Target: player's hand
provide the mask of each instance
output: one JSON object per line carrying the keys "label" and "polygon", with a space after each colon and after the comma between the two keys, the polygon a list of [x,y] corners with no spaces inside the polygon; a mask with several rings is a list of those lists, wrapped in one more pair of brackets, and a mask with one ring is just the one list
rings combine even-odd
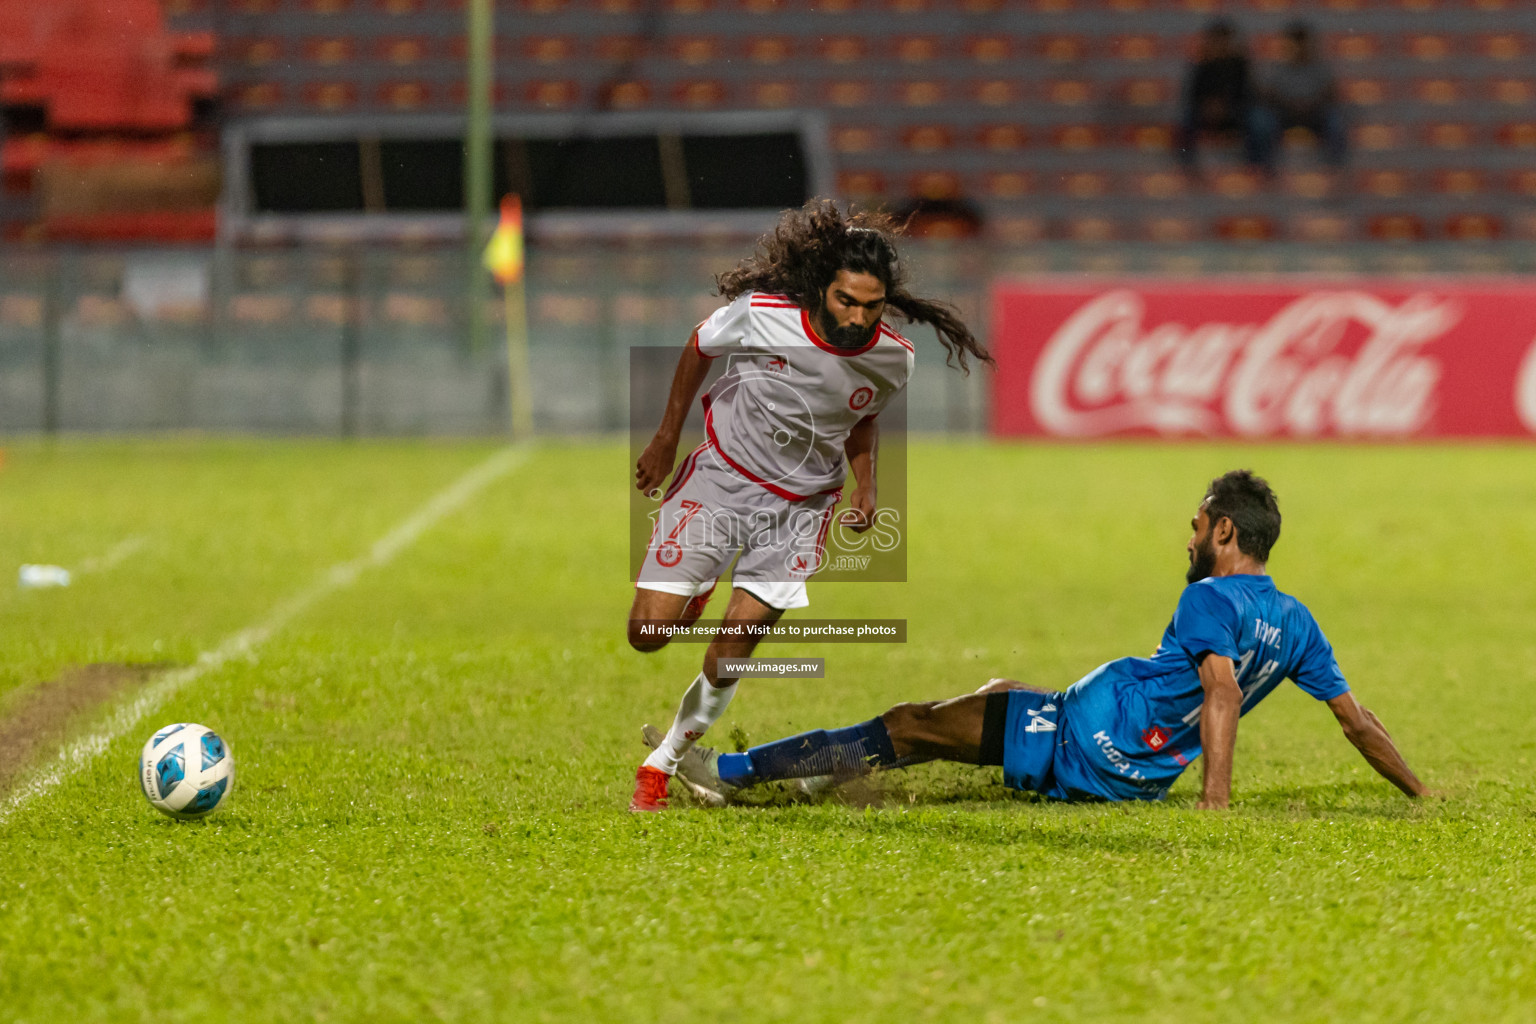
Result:
{"label": "player's hand", "polygon": [[675,464],[677,441],[664,438],[658,435],[647,445],[637,462],[635,476],[637,489],[648,496],[659,497],[661,485],[671,473]]}
{"label": "player's hand", "polygon": [[840,524],[858,533],[866,532],[873,524],[873,518],[875,511],[875,488],[857,488],[850,497],[849,507],[839,517]]}

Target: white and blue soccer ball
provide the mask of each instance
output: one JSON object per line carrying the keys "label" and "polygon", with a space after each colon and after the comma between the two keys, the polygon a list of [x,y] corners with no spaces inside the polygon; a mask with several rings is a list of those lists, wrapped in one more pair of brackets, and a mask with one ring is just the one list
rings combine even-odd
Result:
{"label": "white and blue soccer ball", "polygon": [[157,810],[177,819],[194,819],[203,817],[218,809],[228,798],[234,786],[234,761],[228,745],[212,730],[198,724],[178,723],[160,728],[145,745],[140,758],[139,777],[145,796]]}

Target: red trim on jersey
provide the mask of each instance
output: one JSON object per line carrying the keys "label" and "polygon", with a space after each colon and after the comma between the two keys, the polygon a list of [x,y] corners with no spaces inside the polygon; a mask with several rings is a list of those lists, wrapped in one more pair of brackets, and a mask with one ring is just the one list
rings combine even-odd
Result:
{"label": "red trim on jersey", "polygon": [[915,354],[915,348],[908,340],[882,323],[880,326],[880,333],[899,343],[909,351]]}
{"label": "red trim on jersey", "polygon": [[751,308],[796,309],[801,308],[796,304],[790,303],[751,302]]}
{"label": "red trim on jersey", "polygon": [[819,570],[824,552],[825,544],[837,503],[841,497],[841,489],[839,489],[830,506],[825,512],[825,517],[815,547],[815,563]]}
{"label": "red trim on jersey", "polygon": [[718,356],[703,353],[699,345],[698,332],[696,328],[685,347],[692,346],[698,355],[705,359],[710,360],[718,358]]}
{"label": "red trim on jersey", "polygon": [[[705,426],[710,445],[719,456],[734,470],[744,477],[774,494],[787,500],[796,502],[808,500],[816,495],[802,495],[789,491],[759,477],[729,457],[723,450],[714,431],[712,420],[712,412],[708,407],[708,394],[705,398],[706,417]],[[840,492],[840,488],[834,488],[816,493],[825,494]]]}
{"label": "red trim on jersey", "polygon": [[880,336],[879,330],[874,332],[869,342],[857,349],[841,349],[826,342],[819,337],[811,323],[808,313],[801,309],[801,323],[804,333],[813,344],[827,352],[843,357],[853,357],[866,353],[878,343]]}
{"label": "red trim on jersey", "polygon": [[691,476],[695,468],[699,456],[708,444],[701,444],[689,455],[684,464],[674,476],[673,482],[664,494],[662,500],[662,504],[671,499],[674,495]]}

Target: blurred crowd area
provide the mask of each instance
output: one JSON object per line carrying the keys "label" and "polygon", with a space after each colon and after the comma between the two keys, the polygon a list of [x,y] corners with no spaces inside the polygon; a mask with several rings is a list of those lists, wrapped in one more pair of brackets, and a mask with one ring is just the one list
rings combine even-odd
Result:
{"label": "blurred crowd area", "polygon": [[[505,0],[496,7],[494,107],[498,115],[537,119],[629,114],[663,116],[797,110],[822,114],[831,188],[840,196],[918,213],[916,228],[1006,242],[1069,241],[1388,243],[1536,238],[1536,5],[1524,0]],[[48,4],[0,1],[0,98],[5,118],[3,227],[9,239],[211,240],[218,234],[221,180],[249,184],[220,163],[219,133],[244,124],[296,119],[385,135],[403,119],[464,110],[465,14],[463,0],[66,0]],[[359,203],[370,204],[366,147]]]}

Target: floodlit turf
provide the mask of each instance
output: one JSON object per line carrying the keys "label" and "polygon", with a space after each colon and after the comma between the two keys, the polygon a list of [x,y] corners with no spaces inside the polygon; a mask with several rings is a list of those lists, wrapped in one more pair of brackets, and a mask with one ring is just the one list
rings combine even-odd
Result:
{"label": "floodlit turf", "polygon": [[[827,680],[748,682],[714,738],[738,727],[753,740],[865,719],[898,700],[954,695],[1001,673],[1060,687],[1105,659],[1153,649],[1182,585],[1187,520],[1211,475],[1247,463],[1272,477],[1287,519],[1271,570],[1316,611],[1362,701],[1376,710],[1444,803],[1413,804],[1373,775],[1342,739],[1327,710],[1288,685],[1242,722],[1232,812],[1195,812],[1198,765],[1162,805],[1063,807],[1005,792],[997,771],[931,766],[883,777],[847,802],[625,815],[642,721],[665,723],[703,648],[687,645],[644,657],[625,647],[625,447],[553,443],[398,556],[305,613],[255,654],[204,676],[84,770],[0,825],[0,1020],[725,1021],[1528,1021],[1536,1017],[1536,764],[1536,454],[1526,447],[1032,447],[922,442],[910,451],[910,583],[813,587],[813,615],[907,617],[909,644],[774,649],[826,656]],[[69,665],[93,661],[189,661],[369,544],[491,451],[484,445],[176,441],[13,443],[0,470],[0,571],[29,560],[75,565],[143,536],[138,552],[62,591],[0,591],[0,712]],[[231,805],[206,824],[176,824],[151,811],[137,790],[133,759],[153,726],[182,719],[218,728],[236,752],[239,784]]]}

